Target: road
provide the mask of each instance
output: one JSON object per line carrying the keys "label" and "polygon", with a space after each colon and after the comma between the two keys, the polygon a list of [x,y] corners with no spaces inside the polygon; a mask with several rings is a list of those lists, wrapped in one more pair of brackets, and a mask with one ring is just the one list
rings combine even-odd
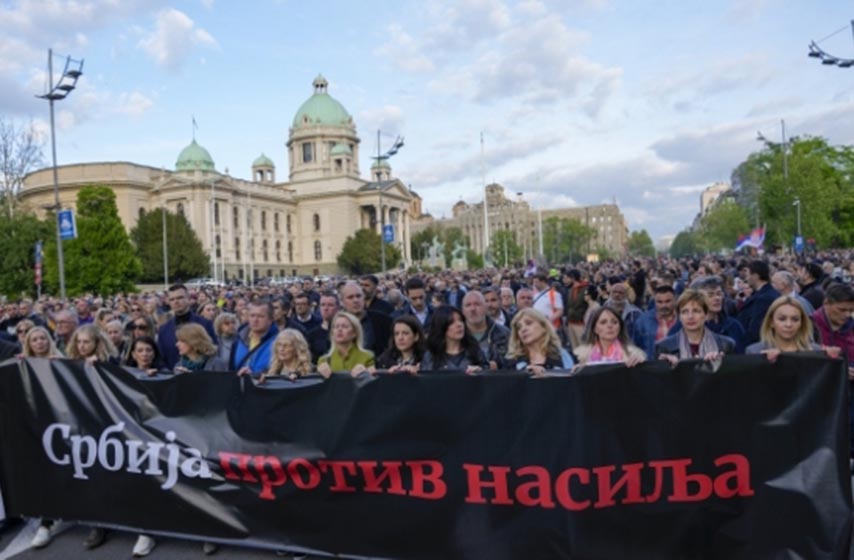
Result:
{"label": "road", "polygon": [[[31,549],[30,543],[37,527],[37,520],[9,526],[0,531],[0,560],[113,560],[132,557],[131,553],[136,539],[134,534],[111,531],[105,544],[98,548],[90,551],[83,548],[82,543],[88,533],[88,527],[67,525],[62,527],[49,546],[42,549]],[[204,556],[199,542],[165,538],[158,538],[158,545],[147,558],[159,560],[210,559],[214,560],[257,559],[271,560],[279,558],[273,551],[223,546],[213,556]],[[307,560],[317,560],[330,557],[309,556]]]}

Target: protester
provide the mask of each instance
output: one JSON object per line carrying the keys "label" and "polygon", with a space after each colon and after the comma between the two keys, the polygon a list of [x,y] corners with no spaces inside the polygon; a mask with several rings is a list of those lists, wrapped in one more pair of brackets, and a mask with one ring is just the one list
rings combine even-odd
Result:
{"label": "protester", "polygon": [[133,339],[130,344],[130,351],[125,365],[139,369],[143,371],[150,376],[155,374],[162,366],[156,342],[149,336],[143,336]]}
{"label": "protester", "polygon": [[39,326],[35,326],[28,331],[24,340],[22,353],[23,357],[50,358],[62,358],[63,356],[56,347],[46,327]]}
{"label": "protester", "polygon": [[[721,277],[716,275],[699,278],[691,283],[691,289],[700,291],[705,298],[708,308],[706,327],[713,332],[728,337],[736,343],[734,353],[739,354],[744,353],[746,333],[741,323],[727,313],[725,303],[725,295]],[[683,328],[679,320],[670,330],[669,335],[674,334]]]}
{"label": "protester", "polygon": [[116,350],[116,355],[120,361],[124,361],[129,351],[129,346],[128,341],[125,335],[125,330],[122,321],[118,319],[114,319],[106,323],[104,331]]}
{"label": "protester", "polygon": [[547,317],[555,328],[560,328],[564,309],[563,298],[556,288],[550,284],[548,274],[543,271],[538,271],[533,278],[533,284],[535,291],[533,298],[532,307]]}
{"label": "protester", "polygon": [[561,369],[567,370],[573,367],[574,362],[571,356],[561,345],[559,336],[550,322],[537,309],[521,309],[511,321],[511,331],[507,356],[509,360],[514,361],[516,369],[528,371],[536,376],[543,375],[550,370]]}
{"label": "protester", "polygon": [[[789,352],[815,351],[822,350],[822,345],[813,341],[813,325],[801,301],[791,296],[784,295],[775,300],[769,308],[760,330],[760,341],[747,347],[746,354],[765,353],[772,362],[780,353]],[[835,353],[838,358],[839,349]]]}
{"label": "protester", "polygon": [[629,288],[623,281],[617,281],[612,282],[608,288],[608,298],[603,305],[611,308],[620,314],[621,320],[629,337],[633,336],[634,323],[641,314],[641,310],[633,304],[629,302]]}
{"label": "protester", "polygon": [[396,316],[410,315],[416,317],[423,330],[428,325],[432,314],[432,309],[427,300],[427,296],[423,279],[415,277],[407,280],[405,286],[405,290],[409,303],[398,312]]}
{"label": "protester", "polygon": [[534,307],[533,306],[534,293],[531,289],[526,287],[521,287],[516,293],[515,299],[516,299],[517,310]]}
{"label": "protester", "polygon": [[786,296],[790,297],[798,301],[803,308],[807,315],[811,315],[815,310],[814,306],[805,298],[798,294],[797,289],[797,283],[794,275],[788,271],[780,270],[771,275],[770,283],[775,290],[779,293],[781,297]]}
{"label": "protester", "polygon": [[331,345],[330,350],[318,360],[318,372],[325,377],[329,377],[334,372],[348,372],[355,377],[375,365],[374,353],[363,346],[363,336],[362,325],[357,317],[345,311],[339,311],[332,320]]}
{"label": "protester", "polygon": [[128,322],[126,329],[128,330],[131,339],[146,336],[156,340],[157,332],[156,323],[150,315],[143,313],[138,313],[135,318]]}
{"label": "protester", "polygon": [[471,374],[476,373],[489,366],[488,362],[475,338],[469,332],[462,314],[457,308],[447,305],[434,310],[427,338],[427,348],[421,362],[421,371],[460,371]]}
{"label": "protester", "polygon": [[511,314],[501,308],[500,293],[500,288],[492,287],[486,287],[481,289],[486,305],[486,316],[498,325],[509,329],[512,318]]}
{"label": "protester", "polygon": [[281,376],[294,380],[310,373],[314,368],[312,362],[308,344],[301,332],[294,329],[286,329],[277,335],[274,341],[272,355],[269,368],[259,377],[258,384],[264,383],[268,378]]}
{"label": "protester", "polygon": [[386,301],[382,299],[382,295],[378,290],[379,280],[375,275],[370,274],[361,276],[359,283],[363,290],[365,298],[365,308],[369,310],[379,312],[391,316],[394,312],[394,307]]}
{"label": "protester", "polygon": [[568,269],[562,275],[564,286],[566,290],[565,312],[566,318],[566,330],[571,347],[576,347],[580,345],[584,330],[584,320],[586,312],[588,308],[588,301],[586,294],[589,283],[585,280],[583,280],[580,271],[576,269]]}
{"label": "protester", "polygon": [[302,292],[294,297],[294,315],[293,319],[302,326],[303,334],[310,332],[311,330],[320,325],[321,321],[320,317],[313,312],[312,308],[312,304],[308,294]]}
{"label": "protester", "polygon": [[230,357],[233,344],[237,337],[238,325],[237,317],[233,313],[227,312],[223,312],[218,315],[214,321],[214,329],[218,342],[218,356],[228,363]]}
{"label": "protester", "polygon": [[176,344],[176,330],[180,325],[191,323],[202,325],[214,343],[217,341],[212,322],[196,314],[191,312],[189,296],[187,288],[181,284],[176,284],[169,287],[168,292],[168,300],[174,316],[162,325],[159,329],[157,337],[160,354],[164,362],[164,366],[170,369],[174,368],[179,359]]}
{"label": "protester", "polygon": [[186,373],[198,371],[228,371],[228,363],[217,355],[217,348],[203,326],[193,323],[186,323],[178,327],[176,334],[177,341],[176,345],[180,359],[173,369],[177,373]]}
{"label": "protester", "polygon": [[672,286],[663,285],[654,288],[654,308],[642,313],[636,320],[632,337],[634,343],[639,347],[649,356],[655,355],[655,344],[667,337],[670,330],[677,321],[675,292]]}
{"label": "protester", "polygon": [[506,358],[510,332],[509,328],[496,324],[487,314],[487,308],[484,295],[476,290],[470,290],[463,298],[463,314],[465,319],[467,331],[473,336],[478,343],[483,354],[488,361],[490,370],[503,369],[506,365]]}
{"label": "protester", "polygon": [[508,286],[502,286],[500,289],[500,302],[502,311],[512,320],[513,317],[517,311],[515,295],[512,289]]}
{"label": "protester", "polygon": [[199,315],[203,317],[209,321],[214,322],[220,311],[219,307],[213,302],[207,302],[200,306],[200,310]]}
{"label": "protester", "polygon": [[331,327],[331,321],[340,309],[338,294],[333,291],[327,291],[320,295],[318,306],[320,313],[320,323],[309,332],[307,337],[312,356],[312,360],[316,363],[319,357],[327,353],[330,347],[330,338],[329,334]]}
{"label": "protester", "polygon": [[765,260],[753,259],[748,265],[748,283],[753,293],[745,299],[737,317],[746,331],[745,344],[750,345],[760,340],[759,332],[769,306],[781,295],[770,285],[770,270],[769,265]]}
{"label": "protester", "polygon": [[77,316],[71,312],[66,310],[62,310],[55,314],[55,322],[56,326],[54,334],[54,339],[57,347],[60,352],[67,354],[67,346],[72,335],[78,326]]}
{"label": "protester", "polygon": [[22,347],[24,346],[24,342],[27,334],[35,325],[33,321],[29,319],[21,319],[15,327],[15,331],[18,343]]}
{"label": "protester", "polygon": [[719,360],[726,354],[734,353],[735,343],[732,339],[716,333],[706,328],[706,324],[709,308],[704,295],[700,291],[689,288],[683,291],[676,304],[677,313],[682,327],[680,331],[656,343],[653,354],[660,359],[664,359],[674,365],[681,360],[697,358],[707,361]]}
{"label": "protester", "polygon": [[414,315],[403,315],[394,319],[392,328],[393,334],[388,348],[376,361],[376,369],[385,370],[391,373],[402,372],[417,374],[426,348],[426,340],[420,323]]}
{"label": "protester", "polygon": [[344,310],[356,317],[360,321],[363,333],[363,339],[364,347],[370,350],[376,355],[381,355],[388,344],[391,334],[391,317],[385,313],[369,310],[365,307],[364,293],[361,285],[353,281],[348,281],[340,289],[341,304]]}
{"label": "protester", "polygon": [[646,360],[646,355],[642,350],[629,342],[628,334],[621,316],[617,311],[607,306],[602,306],[592,314],[586,329],[583,344],[574,350],[580,366],[608,363],[624,363],[628,366],[632,367]]}
{"label": "protester", "polygon": [[270,361],[272,357],[272,346],[279,331],[273,321],[273,309],[271,304],[267,302],[257,301],[250,304],[248,308],[248,324],[239,329],[237,337],[233,344],[229,362],[229,369],[258,376],[269,368]]}
{"label": "protester", "polygon": [[100,328],[91,323],[79,326],[72,335],[69,342],[69,346],[66,353],[69,358],[79,360],[85,360],[91,362],[97,361],[118,364],[116,351],[113,345]]}

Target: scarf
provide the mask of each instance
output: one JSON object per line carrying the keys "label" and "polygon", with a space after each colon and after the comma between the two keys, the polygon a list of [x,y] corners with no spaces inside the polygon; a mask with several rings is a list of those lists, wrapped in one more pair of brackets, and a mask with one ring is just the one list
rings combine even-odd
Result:
{"label": "scarf", "polygon": [[614,341],[611,345],[607,353],[603,354],[601,346],[598,342],[594,345],[589,358],[588,363],[596,363],[619,362],[624,361],[624,354],[622,346],[618,341]]}
{"label": "scarf", "polygon": [[187,369],[191,371],[200,371],[204,369],[206,362],[206,357],[201,357],[199,361],[194,361],[190,360],[187,356],[182,356],[178,364],[178,365]]}
{"label": "scarf", "polygon": [[[715,340],[714,335],[710,329],[706,328],[702,339],[699,344],[698,357],[702,359],[710,352],[718,352],[720,349]],[[695,357],[692,353],[688,337],[684,329],[679,332],[679,359],[689,359]]]}

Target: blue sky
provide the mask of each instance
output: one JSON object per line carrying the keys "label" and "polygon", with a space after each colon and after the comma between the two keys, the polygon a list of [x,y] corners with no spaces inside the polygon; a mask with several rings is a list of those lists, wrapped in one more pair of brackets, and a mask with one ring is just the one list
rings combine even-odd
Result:
{"label": "blue sky", "polygon": [[263,152],[275,161],[281,181],[288,169],[284,145],[295,111],[312,94],[311,81],[320,72],[329,80],[329,91],[354,117],[362,142],[362,169],[368,169],[378,127],[387,146],[398,133],[406,137],[406,146],[391,161],[396,176],[422,194],[426,210],[441,218],[457,200],[480,201],[483,187],[480,136],[483,131],[485,176],[543,208],[618,201],[632,230],[647,229],[655,240],[671,236],[690,224],[699,207],[699,191],[716,181],[728,181],[733,168],[759,147],[757,132],[778,139],[783,118],[789,135],[821,135],[835,144],[854,144],[854,71],[825,66],[806,56],[808,43],[849,26],[820,45],[835,55],[854,58],[851,2],[739,0],[712,2],[575,0],[488,0],[363,2],[232,1],[46,0],[28,2],[0,1],[0,113],[46,130],[47,104],[33,97],[44,90],[47,47],[85,59],[84,75],[72,95],[57,104],[58,162],[130,161],[169,169],[192,135],[191,116],[198,122],[197,140],[211,152],[218,170],[249,179],[251,161]]}

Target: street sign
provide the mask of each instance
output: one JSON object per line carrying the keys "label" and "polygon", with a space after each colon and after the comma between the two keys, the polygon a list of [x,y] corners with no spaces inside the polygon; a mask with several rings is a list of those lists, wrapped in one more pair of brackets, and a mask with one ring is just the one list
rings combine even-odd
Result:
{"label": "street sign", "polygon": [[73,212],[70,208],[65,210],[60,210],[58,214],[60,237],[63,240],[75,239],[77,237],[76,222]]}
{"label": "street sign", "polygon": [[804,240],[803,236],[795,236],[794,247],[796,253],[802,253],[804,249]]}
{"label": "street sign", "polygon": [[390,243],[394,242],[394,226],[391,224],[387,224],[383,226],[383,239],[385,243]]}

